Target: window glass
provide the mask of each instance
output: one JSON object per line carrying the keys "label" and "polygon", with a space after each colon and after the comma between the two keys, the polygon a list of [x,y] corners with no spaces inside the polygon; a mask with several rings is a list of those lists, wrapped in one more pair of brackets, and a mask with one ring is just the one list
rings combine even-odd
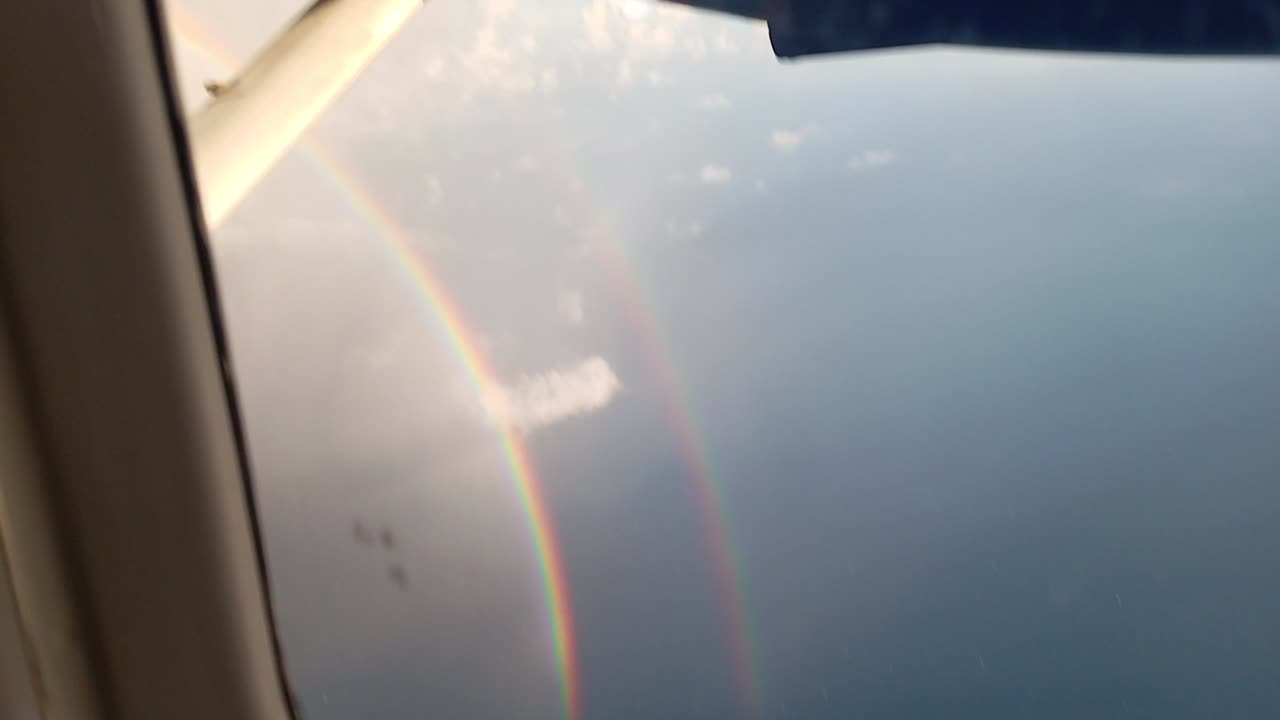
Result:
{"label": "window glass", "polygon": [[[212,233],[287,671],[303,718],[893,718],[1265,717],[1280,707],[1278,508],[1280,468],[1280,201],[1280,67],[1274,61],[1083,55],[929,47],[778,61],[763,22],[671,4],[626,1],[433,0],[418,12]],[[171,39],[189,112],[201,113],[204,81],[230,78],[298,12],[298,2],[170,0]]]}

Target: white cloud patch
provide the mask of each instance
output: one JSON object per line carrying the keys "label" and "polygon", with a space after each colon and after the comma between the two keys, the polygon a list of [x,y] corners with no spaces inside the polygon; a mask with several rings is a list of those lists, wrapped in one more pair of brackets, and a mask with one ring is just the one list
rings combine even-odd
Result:
{"label": "white cloud patch", "polygon": [[803,142],[805,138],[805,133],[797,130],[775,130],[771,133],[770,140],[774,147],[781,151],[789,151],[793,149]]}
{"label": "white cloud patch", "polygon": [[422,64],[422,72],[424,76],[430,79],[439,79],[443,74],[445,66],[444,60],[440,57],[436,56],[431,58]]}
{"label": "white cloud patch", "polygon": [[715,47],[717,51],[722,54],[736,54],[739,49],[736,43],[729,38],[727,31],[722,30],[717,37],[715,41]]}
{"label": "white cloud patch", "polygon": [[716,110],[729,108],[732,102],[724,95],[719,93],[706,95],[699,99],[698,104],[700,108],[707,110]]}
{"label": "white cloud patch", "polygon": [[605,51],[613,48],[613,42],[609,26],[609,17],[610,9],[604,0],[597,0],[582,11],[584,33],[590,46],[599,51]]}
{"label": "white cloud patch", "polygon": [[602,53],[621,47],[634,58],[658,58],[670,56],[680,46],[679,27],[683,22],[683,16],[672,16],[658,8],[653,0],[594,0],[581,11],[584,45]]}
{"label": "white cloud patch", "polygon": [[[517,48],[502,43],[503,28],[516,9],[516,0],[495,0],[485,7],[484,15],[469,47],[457,53],[457,63],[468,80],[475,86],[500,90],[513,93],[527,93],[536,88],[537,84],[526,57],[517,57]],[[529,52],[529,48],[524,48],[525,54]]]}
{"label": "white cloud patch", "polygon": [[616,75],[616,84],[620,86],[632,85],[633,76],[631,63],[628,59],[624,59],[619,63]]}
{"label": "white cloud patch", "polygon": [[670,55],[675,45],[675,33],[669,28],[662,25],[636,22],[630,25],[628,32],[628,42],[630,50],[660,57]]}
{"label": "white cloud patch", "polygon": [[890,150],[864,150],[863,152],[855,156],[848,161],[847,166],[850,170],[859,171],[872,170],[889,166],[896,162],[896,154]]}
{"label": "white cloud patch", "polygon": [[570,367],[522,377],[515,383],[507,386],[493,385],[486,389],[485,399],[491,420],[527,432],[570,418],[595,412],[607,406],[623,386],[607,362],[599,356],[593,356]]}
{"label": "white cloud patch", "polygon": [[583,295],[580,291],[572,290],[561,290],[557,299],[557,309],[561,318],[573,325],[581,325],[584,321]]}
{"label": "white cloud patch", "polygon": [[424,176],[424,193],[427,204],[432,207],[438,206],[442,200],[443,194],[442,185],[438,177],[431,175]]}
{"label": "white cloud patch", "polygon": [[1204,189],[1204,183],[1194,176],[1184,175],[1164,175],[1155,178],[1144,184],[1144,189],[1150,194],[1162,197],[1176,197],[1190,195]]}
{"label": "white cloud patch", "polygon": [[733,176],[733,172],[729,167],[712,164],[706,164],[701,169],[700,174],[700,178],[703,183],[710,184],[722,184],[730,182]]}
{"label": "white cloud patch", "polygon": [[544,91],[549,92],[556,90],[559,85],[558,71],[554,69],[544,69],[540,74],[541,87]]}
{"label": "white cloud patch", "polygon": [[654,7],[654,3],[650,0],[613,0],[613,5],[629,20],[635,21],[647,18],[652,14]]}

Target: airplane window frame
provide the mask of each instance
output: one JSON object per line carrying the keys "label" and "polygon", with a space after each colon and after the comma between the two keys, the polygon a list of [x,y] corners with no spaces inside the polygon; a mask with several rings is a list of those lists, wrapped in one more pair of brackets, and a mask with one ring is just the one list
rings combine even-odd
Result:
{"label": "airplane window frame", "polygon": [[199,206],[159,3],[55,3],[15,0],[0,7],[0,93],[17,112],[0,114],[6,163],[0,163],[0,307],[14,371],[4,378],[17,420],[0,428],[6,441],[32,460],[27,468],[0,478],[0,528],[25,634],[28,671],[37,676],[45,718],[237,718],[277,720],[294,716],[276,643],[244,452]]}

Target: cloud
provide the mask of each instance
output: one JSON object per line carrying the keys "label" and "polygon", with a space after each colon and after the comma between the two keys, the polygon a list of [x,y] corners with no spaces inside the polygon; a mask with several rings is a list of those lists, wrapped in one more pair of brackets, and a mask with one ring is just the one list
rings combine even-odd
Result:
{"label": "cloud", "polygon": [[864,150],[863,152],[855,156],[848,161],[847,166],[850,170],[859,171],[871,170],[890,166],[896,162],[896,154],[890,150]]}
{"label": "cloud", "polygon": [[572,325],[581,325],[584,321],[583,298],[581,291],[571,290],[560,290],[557,301],[557,308],[561,317]]}
{"label": "cloud", "polygon": [[[537,82],[528,67],[528,57],[517,57],[515,48],[502,43],[503,30],[516,8],[516,0],[496,0],[485,7],[483,16],[469,47],[458,52],[456,60],[464,75],[472,86],[495,89],[515,93],[526,93],[535,89]],[[530,49],[526,47],[522,50],[527,54]]]}
{"label": "cloud", "polygon": [[423,63],[421,70],[424,76],[430,79],[436,79],[441,77],[444,71],[445,64],[443,59],[437,56],[430,59]]}
{"label": "cloud", "polygon": [[438,177],[431,175],[426,175],[423,180],[424,184],[424,193],[427,205],[434,207],[439,205],[442,199],[443,195],[442,185]]}
{"label": "cloud", "polygon": [[736,54],[740,48],[729,37],[727,32],[722,30],[716,38],[715,43],[715,47],[717,51],[723,54]]}
{"label": "cloud", "polygon": [[701,108],[707,110],[715,110],[727,108],[731,106],[731,102],[725,95],[717,93],[703,96],[698,103]]}
{"label": "cloud", "polygon": [[485,400],[492,420],[525,432],[549,425],[565,419],[595,412],[607,406],[621,388],[621,383],[609,364],[600,356],[593,356],[570,367],[522,377],[514,384],[508,386],[494,385],[486,389]]}
{"label": "cloud", "polygon": [[612,49],[613,43],[609,28],[609,8],[604,0],[597,0],[588,7],[583,9],[582,15],[584,32],[590,46],[599,51]]}
{"label": "cloud", "polygon": [[613,5],[629,20],[639,20],[647,18],[652,14],[654,7],[654,3],[649,0],[614,0]]}
{"label": "cloud", "polygon": [[1164,197],[1175,197],[1189,195],[1203,189],[1204,184],[1197,177],[1186,175],[1164,175],[1155,178],[1144,184],[1143,189],[1149,194]]}
{"label": "cloud", "polygon": [[644,58],[659,58],[671,55],[678,46],[677,30],[682,18],[672,17],[662,11],[656,12],[655,3],[650,0],[594,0],[581,11],[583,34],[586,46],[600,52],[607,52],[621,46],[631,57]]}
{"label": "cloud", "polygon": [[627,59],[623,59],[618,66],[616,77],[616,84],[620,86],[626,86],[631,84],[633,79],[631,62]]}
{"label": "cloud", "polygon": [[700,174],[700,178],[703,183],[710,184],[721,184],[728,183],[732,178],[733,174],[731,169],[727,167],[711,164],[706,164],[701,169]]}
{"label": "cloud", "polygon": [[669,28],[662,25],[638,22],[631,24],[628,30],[628,46],[631,51],[660,57],[669,55],[674,48],[676,39],[673,31]]}
{"label": "cloud", "polygon": [[548,92],[553,91],[558,88],[559,83],[558,74],[555,69],[544,69],[540,75],[541,85],[543,90]]}
{"label": "cloud", "polygon": [[792,130],[774,130],[771,134],[771,142],[775,148],[781,151],[790,151],[800,144],[804,140],[805,136],[802,131]]}

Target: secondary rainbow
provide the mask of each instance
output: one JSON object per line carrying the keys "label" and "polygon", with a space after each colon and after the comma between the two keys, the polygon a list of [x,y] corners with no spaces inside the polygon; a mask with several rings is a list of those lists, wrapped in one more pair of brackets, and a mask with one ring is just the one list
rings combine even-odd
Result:
{"label": "secondary rainbow", "polygon": [[[376,232],[400,271],[405,275],[425,313],[434,319],[454,352],[482,406],[489,407],[486,389],[496,385],[495,376],[467,327],[459,309],[425,261],[419,257],[408,238],[336,157],[313,142],[304,142],[300,148],[321,170],[356,213]],[[498,422],[497,434],[505,462],[518,494],[531,537],[539,570],[552,641],[564,718],[575,720],[580,717],[580,675],[576,653],[576,640],[570,594],[562,553],[554,531],[549,508],[523,436],[507,424]],[[231,66],[209,44],[198,40],[200,35],[175,19],[174,24],[180,37],[220,65]]]}
{"label": "secondary rainbow", "polygon": [[[724,603],[724,620],[743,717],[754,719],[764,716],[764,696],[761,678],[758,641],[749,600],[744,564],[738,551],[725,489],[697,415],[677,369],[671,342],[661,330],[656,313],[624,253],[616,233],[608,231],[606,242],[600,244],[598,256],[614,287],[622,296],[629,323],[641,337],[647,363],[656,377],[666,411],[679,445],[681,456],[697,495],[707,545],[719,593]],[[596,210],[595,227],[610,227]]]}
{"label": "secondary rainbow", "polygon": [[595,242],[589,243],[587,256],[598,261],[612,288],[619,296],[629,325],[640,339],[645,363],[654,377],[685,468],[697,497],[708,554],[713,568],[717,593],[722,599],[723,619],[738,697],[740,717],[754,720],[766,716],[766,703],[759,638],[751,606],[746,566],[738,549],[728,493],[695,408],[680,374],[672,342],[662,330],[659,314],[650,299],[657,296],[643,286],[637,263],[627,257],[622,236],[607,212],[609,204],[591,196],[593,185],[575,165],[572,150],[558,142],[559,134],[547,126],[545,148],[561,148],[548,154],[551,161],[541,166],[544,172],[558,173],[557,181],[563,186],[581,188],[581,192],[565,198],[576,226],[586,228]]}
{"label": "secondary rainbow", "polygon": [[575,164],[572,150],[558,142],[559,134],[547,126],[545,148],[561,148],[549,154],[552,161],[543,166],[544,171],[558,173],[558,181],[565,186],[581,188],[581,192],[568,197],[581,199],[568,208],[578,226],[585,228],[596,241],[588,245],[588,256],[599,261],[627,316],[627,322],[640,339],[647,366],[653,374],[685,468],[697,497],[708,554],[713,568],[717,593],[722,599],[723,618],[739,705],[740,717],[754,720],[767,714],[759,638],[752,610],[746,570],[733,528],[731,506],[725,486],[691,397],[679,372],[673,345],[658,320],[659,314],[650,299],[658,296],[643,286],[637,263],[627,257],[623,237],[607,212],[609,204],[591,196],[593,186]]}

